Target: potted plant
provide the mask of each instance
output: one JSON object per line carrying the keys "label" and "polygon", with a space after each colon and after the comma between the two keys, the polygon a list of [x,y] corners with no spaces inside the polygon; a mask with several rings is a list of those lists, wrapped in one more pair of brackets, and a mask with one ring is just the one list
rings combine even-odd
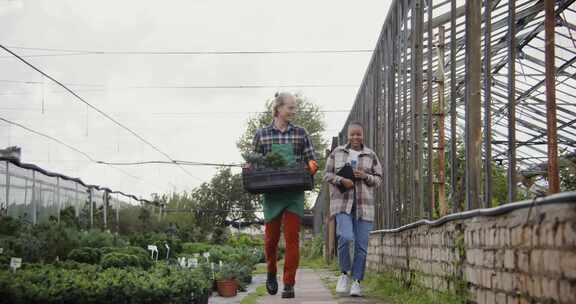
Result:
{"label": "potted plant", "polygon": [[246,191],[255,194],[268,193],[280,191],[289,191],[312,190],[314,186],[314,181],[313,177],[309,172],[305,164],[298,164],[290,166],[283,156],[275,152],[271,152],[264,156],[258,153],[254,153],[242,154],[248,165],[242,169],[243,186]]}
{"label": "potted plant", "polygon": [[236,296],[239,285],[237,280],[240,276],[238,264],[232,263],[230,264],[224,264],[219,270],[216,274],[216,282],[218,294],[223,297],[232,297]]}

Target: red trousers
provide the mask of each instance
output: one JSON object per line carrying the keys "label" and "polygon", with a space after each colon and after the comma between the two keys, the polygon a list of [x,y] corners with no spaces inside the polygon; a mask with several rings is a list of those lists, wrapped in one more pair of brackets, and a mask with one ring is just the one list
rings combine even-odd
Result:
{"label": "red trousers", "polygon": [[292,213],[288,211],[284,211],[283,213],[265,225],[265,252],[267,264],[267,271],[270,273],[277,273],[277,260],[278,244],[281,232],[281,225],[284,224],[284,234],[286,246],[285,255],[285,260],[283,280],[284,284],[295,284],[296,273],[299,263],[299,243],[300,221],[299,215]]}

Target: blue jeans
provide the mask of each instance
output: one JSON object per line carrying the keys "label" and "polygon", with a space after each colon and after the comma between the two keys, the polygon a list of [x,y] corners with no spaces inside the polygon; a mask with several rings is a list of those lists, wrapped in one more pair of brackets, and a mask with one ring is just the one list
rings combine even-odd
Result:
{"label": "blue jeans", "polygon": [[[336,214],[336,230],[338,241],[338,254],[340,271],[349,273],[352,269],[352,279],[360,281],[364,276],[369,236],[369,234],[373,228],[373,222],[357,219],[355,215],[355,209],[354,207],[351,214],[343,213]],[[351,266],[350,249],[350,242],[354,242],[354,258]]]}

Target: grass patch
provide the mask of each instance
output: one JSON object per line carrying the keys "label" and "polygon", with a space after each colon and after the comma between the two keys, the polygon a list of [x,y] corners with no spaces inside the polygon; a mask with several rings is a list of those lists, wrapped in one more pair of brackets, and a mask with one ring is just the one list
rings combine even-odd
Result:
{"label": "grass patch", "polygon": [[321,279],[325,287],[329,289],[333,297],[335,297],[337,296],[336,289],[336,285],[337,285],[336,281],[327,277],[322,277]]}
{"label": "grass patch", "polygon": [[242,299],[241,304],[256,304],[258,299],[261,297],[265,296],[267,293],[265,285],[260,285],[262,286],[257,287],[255,291],[244,298]]}
{"label": "grass patch", "polygon": [[[405,288],[399,280],[390,274],[384,273],[367,273],[365,278],[362,284],[364,293],[367,298],[382,300],[387,303],[396,304],[435,304],[439,303],[448,304],[455,304],[466,303],[466,300],[450,292],[440,292],[418,287]],[[336,287],[336,279],[339,274],[338,263],[334,260],[329,264],[322,258],[316,259],[304,259],[300,262],[300,266],[309,268],[326,270],[329,273],[333,273],[334,277],[322,277],[322,281],[326,287],[330,290],[333,296],[337,296],[335,291]]]}
{"label": "grass patch", "polygon": [[389,274],[380,273],[378,274],[368,274],[363,282],[363,286],[364,292],[367,297],[383,300],[398,304],[434,304],[438,303],[453,304],[466,303],[466,300],[452,293],[446,292],[440,292],[418,287],[405,288],[402,284],[401,281]]}
{"label": "grass patch", "polygon": [[256,269],[253,271],[253,275],[264,274],[268,273],[267,272],[267,267],[265,263],[261,263],[256,265]]}
{"label": "grass patch", "polygon": [[299,264],[301,268],[323,269],[333,271],[338,271],[338,266],[336,262],[334,261],[330,263],[326,263],[325,259],[323,258],[317,258],[313,259],[301,259]]}

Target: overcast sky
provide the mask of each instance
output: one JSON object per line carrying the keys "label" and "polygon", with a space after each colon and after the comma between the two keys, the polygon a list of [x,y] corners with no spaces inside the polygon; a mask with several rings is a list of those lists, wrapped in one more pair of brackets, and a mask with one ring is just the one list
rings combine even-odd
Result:
{"label": "overcast sky", "polygon": [[[25,58],[61,82],[72,84],[101,85],[106,87],[70,85],[86,100],[126,125],[175,159],[206,162],[240,163],[241,158],[235,144],[244,130],[250,112],[263,110],[264,102],[278,90],[273,86],[293,85],[292,91],[300,92],[327,111],[350,110],[370,57],[370,53],[332,54],[183,55],[79,55],[57,56],[71,52],[22,49],[32,48],[103,51],[237,51],[362,50],[373,49],[391,1],[374,0],[354,1],[215,1],[174,1],[0,0],[0,43],[21,55],[52,55]],[[19,61],[2,52],[0,56],[0,116],[53,136],[87,153],[97,160],[114,161],[166,160],[163,156],[86,106]],[[90,162],[80,154],[16,127],[0,122],[0,147],[15,145],[22,147],[22,160],[52,171],[80,178],[87,182],[146,197],[155,192],[191,190],[214,174],[214,167],[188,167],[195,177],[188,176],[177,167],[158,165],[122,168],[129,176],[119,170]],[[187,86],[205,86],[271,85],[271,88],[247,89],[135,89],[128,86]],[[326,113],[327,138],[335,135],[348,116],[345,112]],[[354,85],[334,88],[302,88],[297,85]],[[46,84],[25,84],[17,81],[38,81]]]}

